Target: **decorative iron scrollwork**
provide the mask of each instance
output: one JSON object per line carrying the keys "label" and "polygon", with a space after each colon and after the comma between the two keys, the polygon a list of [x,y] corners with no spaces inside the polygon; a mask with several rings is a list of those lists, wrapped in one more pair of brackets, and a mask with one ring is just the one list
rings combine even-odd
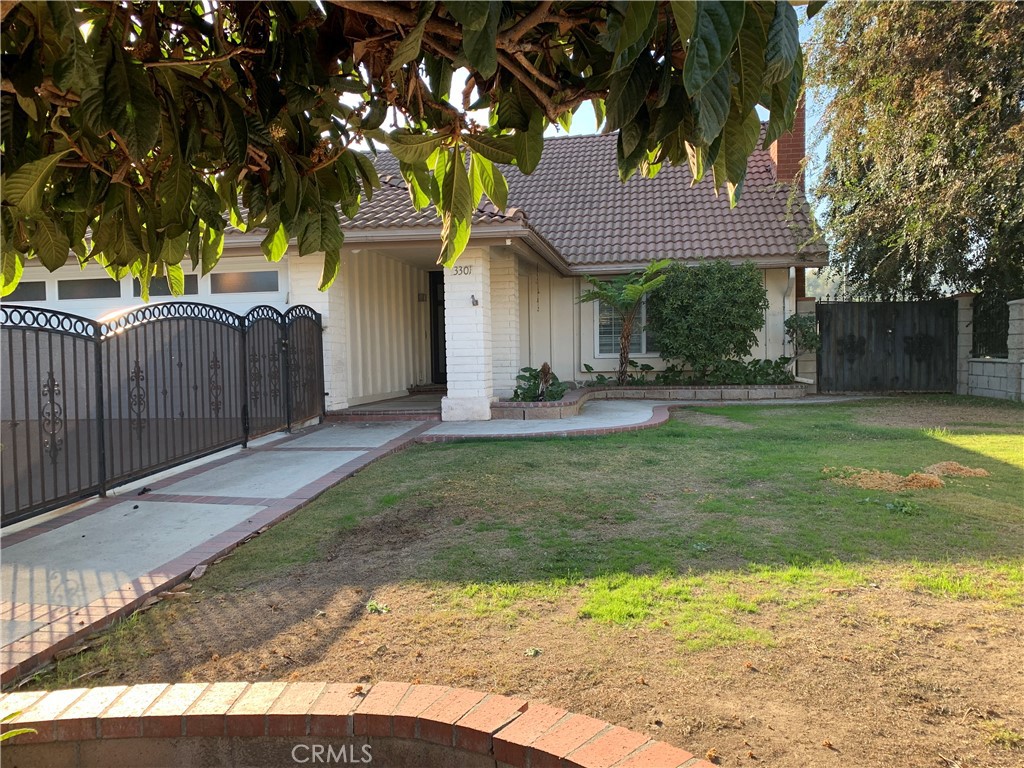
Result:
{"label": "decorative iron scrollwork", "polygon": [[222,404],[223,386],[220,380],[220,372],[223,365],[215,354],[208,365],[210,370],[209,381],[210,405],[215,416],[219,416],[222,408]]}
{"label": "decorative iron scrollwork", "polygon": [[262,388],[261,365],[260,363],[261,357],[258,352],[253,351],[249,356],[249,396],[251,401],[255,402],[262,398]]}
{"label": "decorative iron scrollwork", "polygon": [[147,376],[136,358],[129,376],[128,404],[130,415],[131,426],[139,436],[146,427],[146,423],[142,414],[147,410],[148,402],[148,395],[145,383]]}
{"label": "decorative iron scrollwork", "polygon": [[847,363],[854,363],[858,358],[863,357],[866,352],[867,344],[865,337],[852,334],[848,334],[847,336],[839,338],[836,343],[836,348],[838,355],[846,359]]}
{"label": "decorative iron scrollwork", "polygon": [[56,400],[62,395],[61,386],[56,380],[52,370],[47,372],[47,378],[41,390],[43,401],[41,409],[41,419],[44,436],[44,448],[48,455],[52,464],[56,466],[59,454],[64,443],[62,435],[65,424],[62,404]]}
{"label": "decorative iron scrollwork", "polygon": [[937,338],[926,334],[916,334],[904,337],[904,353],[912,357],[914,361],[920,363],[933,357],[936,351],[937,345]]}
{"label": "decorative iron scrollwork", "polygon": [[275,404],[279,401],[281,393],[281,380],[280,357],[276,352],[271,352],[268,358],[270,365],[270,374],[269,378],[271,399]]}

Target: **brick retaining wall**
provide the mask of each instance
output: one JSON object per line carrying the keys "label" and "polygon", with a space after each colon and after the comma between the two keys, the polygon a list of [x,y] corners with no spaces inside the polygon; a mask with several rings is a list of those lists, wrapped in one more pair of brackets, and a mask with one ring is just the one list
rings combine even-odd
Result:
{"label": "brick retaining wall", "polygon": [[736,401],[786,399],[805,396],[808,388],[803,384],[782,385],[669,386],[588,386],[568,391],[560,401],[531,402],[499,401],[491,404],[491,418],[520,420],[543,419],[560,419],[578,415],[583,405],[591,399],[644,399],[682,401],[709,400],[721,400]]}
{"label": "brick retaining wall", "polygon": [[549,768],[711,768],[710,764],[683,750],[593,718],[523,699],[443,686],[385,682],[363,686],[352,683],[228,683],[157,684],[11,693],[0,697],[0,716],[21,710],[21,715],[2,729],[30,727],[39,731],[4,743],[4,764],[28,768],[45,765],[87,768],[103,766],[217,766],[244,765],[256,768],[318,762],[311,759],[313,748],[344,750],[348,758],[331,764],[367,764],[376,767]]}

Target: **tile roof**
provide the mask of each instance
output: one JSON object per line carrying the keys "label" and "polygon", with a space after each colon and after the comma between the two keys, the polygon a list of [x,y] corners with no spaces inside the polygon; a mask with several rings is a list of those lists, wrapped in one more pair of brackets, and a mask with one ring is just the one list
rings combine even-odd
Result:
{"label": "tile roof", "polygon": [[[790,186],[776,184],[769,152],[758,149],[751,157],[741,201],[731,210],[724,190],[716,198],[710,174],[694,187],[688,165],[664,166],[654,179],[635,177],[624,184],[619,181],[616,166],[615,134],[548,138],[542,159],[535,172],[527,177],[514,167],[503,167],[509,183],[509,208],[503,215],[485,199],[473,223],[523,223],[552,244],[571,267],[581,269],[621,265],[628,268],[662,257],[689,260],[707,258],[742,259],[810,257],[813,262],[824,261],[825,246],[820,242],[804,245],[812,233],[806,200],[789,203]],[[350,231],[389,228],[438,227],[439,221],[431,208],[417,213],[412,207],[394,157],[383,152],[375,161],[383,183],[371,202],[365,202],[356,218],[343,226]]]}
{"label": "tile roof", "polygon": [[[390,154],[381,154],[375,161],[381,180],[381,188],[374,191],[372,200],[364,200],[355,219],[351,221],[342,218],[343,226],[346,230],[363,230],[397,228],[435,227],[441,225],[432,205],[417,212],[413,206],[404,180],[398,171],[398,164]],[[521,222],[525,220],[523,212],[511,205],[503,213],[484,197],[473,218],[473,224],[493,222]]]}

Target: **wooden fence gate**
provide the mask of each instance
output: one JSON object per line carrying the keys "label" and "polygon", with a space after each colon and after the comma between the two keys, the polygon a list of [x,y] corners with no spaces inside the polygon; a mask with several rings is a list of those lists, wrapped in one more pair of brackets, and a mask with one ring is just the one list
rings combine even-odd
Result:
{"label": "wooden fence gate", "polygon": [[822,345],[818,355],[818,387],[820,392],[954,392],[956,385],[956,336],[957,306],[955,298],[941,300],[876,302],[864,301],[818,303],[816,312]]}

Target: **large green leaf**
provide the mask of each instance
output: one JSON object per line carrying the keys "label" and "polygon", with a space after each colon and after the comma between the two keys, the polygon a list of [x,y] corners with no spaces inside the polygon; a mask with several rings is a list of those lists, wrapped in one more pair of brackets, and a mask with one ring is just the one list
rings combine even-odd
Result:
{"label": "large green leaf", "polygon": [[697,4],[696,0],[671,0],[670,4],[680,41],[684,44],[692,35],[696,23],[697,9]]}
{"label": "large green leaf", "polygon": [[803,64],[802,57],[799,53],[789,78],[773,85],[771,89],[770,115],[762,147],[767,148],[783,134],[792,124],[803,85]]}
{"label": "large green leaf", "polygon": [[142,160],[156,144],[160,131],[160,105],[152,90],[149,78],[141,64],[115,45],[111,54],[104,77],[103,108],[104,118],[122,139],[129,154],[135,160]]}
{"label": "large green leaf", "polygon": [[287,233],[283,224],[278,224],[276,228],[270,230],[261,242],[261,248],[264,254],[269,261],[274,262],[280,261],[287,251],[288,247],[288,238]]}
{"label": "large green leaf", "polygon": [[475,153],[483,156],[495,163],[506,164],[511,164],[515,162],[517,157],[513,138],[509,136],[503,136],[495,137],[484,134],[463,133],[462,138],[463,142]]}
{"label": "large green leaf", "polygon": [[187,231],[175,237],[169,237],[165,238],[160,254],[160,260],[170,267],[179,264],[184,257],[188,242],[189,236]]}
{"label": "large green leaf", "polygon": [[607,101],[607,123],[606,130],[611,131],[619,129],[633,119],[649,94],[651,86],[657,74],[657,67],[649,54],[645,52],[629,65],[613,75],[609,84],[609,91]]}
{"label": "large green leaf", "polygon": [[418,22],[409,32],[396,49],[388,70],[395,71],[419,57],[422,43],[423,34],[428,20],[432,12],[434,4],[433,2],[421,2],[419,6]]}
{"label": "large green leaf", "polygon": [[63,266],[68,259],[70,251],[70,243],[67,236],[50,217],[44,217],[36,220],[36,226],[31,243],[42,264],[51,272]]}
{"label": "large green leaf", "polygon": [[369,157],[365,153],[353,151],[349,153],[354,161],[357,171],[363,182],[363,190],[367,195],[367,199],[370,199],[373,189],[379,189],[381,185],[376,169]]}
{"label": "large green leaf", "polygon": [[493,4],[487,0],[463,0],[454,2],[447,2],[444,7],[447,11],[459,24],[465,30],[478,31],[484,28],[488,22],[490,8]]}
{"label": "large green leaf", "polygon": [[191,201],[192,210],[209,226],[219,229],[223,227],[223,220],[221,216],[221,201],[216,191],[207,183],[203,181],[197,181],[194,186]]}
{"label": "large green leaf", "polygon": [[229,96],[225,95],[222,99],[223,144],[227,159],[232,162],[243,163],[246,159],[249,140],[248,133],[248,124],[242,107]]}
{"label": "large green leaf", "polygon": [[163,175],[157,185],[157,190],[161,223],[163,226],[188,221],[193,187],[193,177],[191,172],[180,163],[174,161]]}
{"label": "large green leaf", "polygon": [[714,76],[727,59],[742,26],[746,3],[712,0],[699,0],[693,35],[687,53],[683,71],[685,85],[691,96],[697,94]]}
{"label": "large green leaf", "polygon": [[468,243],[474,209],[471,183],[467,173],[461,150],[456,146],[451,150],[441,189],[442,227],[442,251],[438,261],[446,266],[451,266],[463,251]]}
{"label": "large green leaf", "polygon": [[755,109],[751,109],[744,115],[734,105],[723,133],[723,145],[719,155],[724,158],[725,178],[728,184],[730,197],[730,206],[735,207],[746,175],[749,156],[756,147],[760,132],[760,120]]}
{"label": "large green leaf", "polygon": [[730,96],[731,66],[726,62],[700,92],[695,101],[697,109],[697,132],[700,141],[705,144],[710,144],[718,136],[728,117],[730,106]]}
{"label": "large green leaf", "polygon": [[765,84],[773,84],[784,80],[790,74],[800,52],[799,23],[796,12],[788,2],[776,2],[774,16],[769,27],[765,52],[766,66],[764,76]]}
{"label": "large green leaf", "polygon": [[340,271],[340,251],[336,251],[324,252],[324,264],[318,290],[325,291],[330,288],[335,281]]}
{"label": "large green leaf", "polygon": [[736,54],[733,59],[734,69],[738,77],[737,92],[740,108],[744,112],[754,107],[762,94],[765,69],[765,51],[767,32],[763,18],[756,7],[752,7],[746,12],[738,38]]}
{"label": "large green leaf", "polygon": [[11,294],[17,286],[21,279],[23,272],[23,255],[17,251],[5,249],[0,256],[0,297],[7,296]]}
{"label": "large green leaf", "polygon": [[385,141],[392,153],[401,161],[408,163],[417,163],[424,162],[442,143],[444,137],[433,134],[412,133],[404,130],[397,130],[387,135]]}
{"label": "large green leaf", "polygon": [[508,187],[506,179],[490,160],[481,154],[474,154],[471,158],[470,165],[471,171],[470,175],[473,189],[481,188],[488,198],[499,210],[503,210],[507,207],[508,197]]}
{"label": "large green leaf", "polygon": [[332,205],[323,205],[320,210],[322,247],[324,255],[324,265],[319,286],[320,291],[327,290],[334,282],[338,274],[340,266],[340,251],[343,241],[343,236],[336,211]]}
{"label": "large green leaf", "polygon": [[411,163],[400,162],[400,170],[409,190],[412,203],[417,211],[422,210],[438,198],[437,182],[430,174],[425,163]]}
{"label": "large green leaf", "polygon": [[[469,62],[470,66],[486,78],[493,76],[497,70],[497,57],[496,40],[501,11],[501,3],[481,3],[488,7],[484,24],[478,29],[464,27],[463,36],[463,49]],[[467,6],[475,3],[466,3]],[[458,3],[448,5],[460,5]]]}
{"label": "large green leaf", "polygon": [[211,227],[207,227],[203,235],[201,255],[202,273],[204,276],[210,273],[219,261],[223,253],[224,235],[222,231],[215,230]]}
{"label": "large green leaf", "polygon": [[[652,24],[657,8],[657,3],[652,0],[631,0],[625,7],[618,29],[618,33],[613,56],[613,66],[622,63],[618,61],[620,56],[636,43],[643,43],[643,48],[647,48],[647,33],[652,30]],[[610,17],[608,26],[612,26]]]}
{"label": "large green leaf", "polygon": [[3,182],[3,200],[15,207],[17,214],[30,215],[41,209],[46,186],[59,162],[71,149],[60,152],[46,156],[39,160],[25,164],[9,175]]}
{"label": "large green leaf", "polygon": [[532,115],[529,130],[525,131],[517,131],[514,136],[514,144],[516,152],[517,165],[521,172],[528,175],[533,172],[539,163],[543,152],[543,116],[537,112]]}
{"label": "large green leaf", "polygon": [[170,291],[173,296],[184,296],[185,286],[184,271],[178,262],[174,264],[167,264],[165,267],[165,275],[167,284]]}

